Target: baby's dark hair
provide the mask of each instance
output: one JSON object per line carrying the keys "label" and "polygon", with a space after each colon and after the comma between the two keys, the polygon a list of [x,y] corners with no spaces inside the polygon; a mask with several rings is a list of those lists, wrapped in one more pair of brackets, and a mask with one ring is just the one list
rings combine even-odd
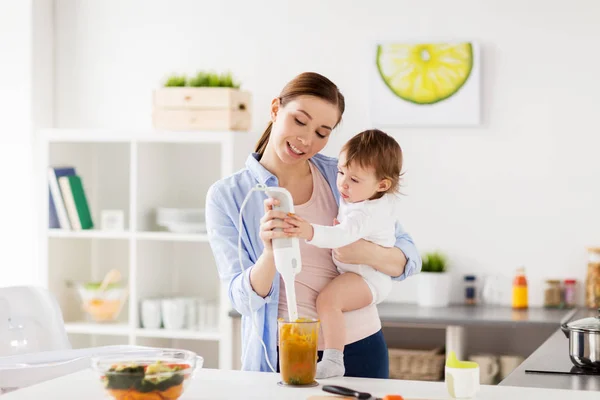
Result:
{"label": "baby's dark hair", "polygon": [[394,138],[382,131],[377,129],[371,129],[362,132],[356,135],[352,138],[343,146],[342,150],[345,154],[346,160],[346,166],[355,163],[362,168],[374,167],[377,179],[390,179],[391,185],[386,193],[396,192],[399,190],[403,159],[402,150],[399,144]]}

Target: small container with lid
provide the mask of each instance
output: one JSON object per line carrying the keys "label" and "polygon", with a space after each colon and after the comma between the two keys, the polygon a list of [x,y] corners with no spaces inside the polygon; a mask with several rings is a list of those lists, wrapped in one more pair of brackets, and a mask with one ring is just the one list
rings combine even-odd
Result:
{"label": "small container with lid", "polygon": [[549,279],[545,281],[544,298],[544,307],[549,308],[559,308],[562,303],[562,295],[561,284],[560,280]]}
{"label": "small container with lid", "polygon": [[566,308],[574,308],[576,305],[576,291],[577,281],[574,279],[566,279],[564,282],[563,299],[563,303]]}
{"label": "small container with lid", "polygon": [[464,277],[465,289],[465,304],[472,305],[476,304],[476,277],[473,275],[465,275]]}

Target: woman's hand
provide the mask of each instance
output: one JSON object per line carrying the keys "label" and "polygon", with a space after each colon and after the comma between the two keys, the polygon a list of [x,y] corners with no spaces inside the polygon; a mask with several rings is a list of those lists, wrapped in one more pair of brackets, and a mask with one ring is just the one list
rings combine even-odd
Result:
{"label": "woman's hand", "polygon": [[312,240],[314,235],[314,229],[312,225],[308,222],[295,214],[290,214],[284,221],[294,227],[284,229],[284,232],[292,235],[295,237],[301,238],[307,240]]}
{"label": "woman's hand", "polygon": [[260,222],[260,237],[264,246],[264,251],[272,252],[272,244],[271,240],[277,238],[283,238],[292,236],[282,231],[276,231],[275,229],[280,228],[282,229],[294,227],[284,221],[287,217],[285,212],[273,210],[273,205],[279,205],[279,200],[271,198],[267,198],[264,202],[264,209],[265,213]]}

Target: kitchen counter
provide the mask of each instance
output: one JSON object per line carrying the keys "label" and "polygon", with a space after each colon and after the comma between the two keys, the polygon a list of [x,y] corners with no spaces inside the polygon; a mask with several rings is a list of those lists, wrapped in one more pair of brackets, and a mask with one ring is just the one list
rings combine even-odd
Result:
{"label": "kitchen counter", "polygon": [[[555,309],[546,309],[542,307],[532,307],[526,310],[516,311],[507,306],[453,304],[447,307],[421,307],[415,304],[395,303],[382,303],[377,306],[383,327],[389,327],[409,325],[416,325],[437,328],[444,328],[446,336],[445,347],[447,352],[454,351],[459,359],[464,359],[467,339],[466,326],[495,326],[507,328],[526,326],[530,327],[540,326],[553,328],[560,326],[561,322],[574,314],[577,310]],[[239,318],[240,314],[233,310],[228,314],[234,318]],[[234,350],[239,354],[241,349]],[[239,326],[235,326],[236,331]]]}
{"label": "kitchen counter", "polygon": [[[558,329],[515,370],[498,385],[503,386],[536,387],[590,391],[600,391],[600,375],[578,375],[547,373],[533,373],[525,371],[541,369],[545,366],[550,367],[557,365],[565,366],[564,370],[567,371],[572,365],[569,358],[569,340],[560,329]],[[599,315],[596,311],[592,310],[580,309],[570,316],[569,321]]]}
{"label": "kitchen counter", "polygon": [[525,324],[534,325],[545,325],[556,326],[560,324],[563,319],[574,313],[574,310],[547,309],[541,307],[518,311],[513,310],[509,307],[503,306],[481,305],[472,306],[466,305],[452,305],[444,307],[427,308],[412,304],[382,303],[377,306],[382,323],[409,323],[424,324],[457,325],[465,326],[472,325],[501,325],[507,327]]}
{"label": "kitchen counter", "polygon": [[[322,391],[322,387],[301,388],[283,387],[277,384],[280,380],[280,375],[272,373],[206,369],[202,369],[196,374],[180,400],[261,399],[309,400],[314,396],[326,396],[330,400],[340,399]],[[98,400],[106,399],[104,391],[100,383],[98,374],[88,369],[2,395],[2,400],[57,399],[75,399]],[[444,382],[405,381],[380,379],[348,378],[343,377],[323,380],[318,383],[322,384],[344,386],[360,391],[368,392],[378,397],[382,397],[386,394],[399,394],[408,399],[449,399],[448,393]],[[577,400],[598,400],[598,394],[591,392],[578,392],[554,389],[528,388],[482,385],[477,399],[495,400],[516,399],[541,400],[563,400],[567,398],[577,398]]]}
{"label": "kitchen counter", "polygon": [[[577,311],[573,310],[547,309],[541,307],[520,311],[514,311],[510,307],[502,306],[480,305],[472,306],[455,304],[445,307],[435,307],[431,308],[423,307],[414,304],[392,303],[382,303],[377,306],[382,324],[402,323],[442,325],[500,325],[510,327],[524,324],[537,325],[558,326],[564,318],[568,318]],[[234,310],[230,310],[229,317],[239,318],[240,314]]]}

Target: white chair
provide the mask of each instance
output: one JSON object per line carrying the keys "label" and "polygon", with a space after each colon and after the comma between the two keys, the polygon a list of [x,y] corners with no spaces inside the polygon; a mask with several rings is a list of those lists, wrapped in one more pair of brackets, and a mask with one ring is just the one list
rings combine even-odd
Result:
{"label": "white chair", "polygon": [[58,302],[50,292],[42,287],[14,287],[0,288],[0,394],[88,368],[92,355],[103,354],[121,354],[125,352],[143,351],[147,355],[154,354],[158,351],[148,347],[123,345],[119,346],[105,346],[92,348],[72,349],[65,330],[63,317]]}
{"label": "white chair", "polygon": [[0,288],[0,357],[22,354],[49,351],[71,349],[71,345],[65,330],[63,316],[58,303],[54,296],[45,288],[29,286],[17,286],[13,287]]}

